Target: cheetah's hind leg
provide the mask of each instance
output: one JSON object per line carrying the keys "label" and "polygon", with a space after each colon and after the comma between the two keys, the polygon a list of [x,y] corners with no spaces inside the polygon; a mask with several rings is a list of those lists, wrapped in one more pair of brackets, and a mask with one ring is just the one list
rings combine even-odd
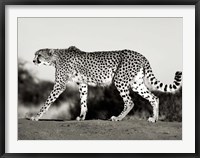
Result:
{"label": "cheetah's hind leg", "polygon": [[138,84],[139,83],[134,82],[136,83],[131,84],[131,87],[133,91],[137,93],[141,96],[149,101],[153,108],[153,116],[151,117],[149,117],[148,121],[150,122],[154,122],[158,121],[159,113],[159,99],[152,93],[148,90],[143,81],[142,79],[142,82]]}

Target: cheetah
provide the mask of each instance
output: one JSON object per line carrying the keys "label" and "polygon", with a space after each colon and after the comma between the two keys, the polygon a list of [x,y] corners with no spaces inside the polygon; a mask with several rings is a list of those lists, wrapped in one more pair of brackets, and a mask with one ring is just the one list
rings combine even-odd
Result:
{"label": "cheetah", "polygon": [[105,86],[109,85],[113,83],[119,92],[122,99],[123,99],[124,105],[123,111],[117,116],[112,116],[110,119],[113,121],[121,121],[130,111],[134,106],[134,104],[129,94],[131,89],[138,94],[144,98],[148,100],[153,108],[153,116],[148,118],[148,122],[154,122],[158,121],[159,113],[159,98],[154,95],[151,91],[154,90],[158,90],[164,92],[170,92],[174,93],[181,87],[182,83],[182,72],[178,70],[175,74],[174,82],[171,84],[164,84],[160,81],[156,79],[152,71],[149,61],[141,54],[137,52],[130,50],[125,49],[116,51],[108,51],[86,52],[82,51],[74,46],[64,49],[51,49],[47,48],[36,51],[35,56],[33,61],[35,65],[50,65],[55,67],[55,83],[53,89],[48,97],[46,101],[39,111],[36,116],[29,118],[34,121],[38,121],[51,105],[66,88],[67,83],[70,81],[76,82],[79,86],[80,98],[81,107],[80,114],[77,118],[78,121],[85,120],[87,111],[87,101],[88,85],[97,86]]}

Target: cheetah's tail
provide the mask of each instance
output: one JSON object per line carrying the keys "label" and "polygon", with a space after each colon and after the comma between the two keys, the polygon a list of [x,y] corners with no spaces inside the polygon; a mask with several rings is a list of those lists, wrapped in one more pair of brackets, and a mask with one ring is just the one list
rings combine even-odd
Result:
{"label": "cheetah's tail", "polygon": [[148,66],[148,69],[145,69],[145,83],[147,86],[147,87],[152,89],[153,90],[158,90],[164,92],[171,92],[173,93],[177,91],[182,85],[182,73],[181,71],[177,71],[175,74],[174,80],[172,84],[165,84],[160,81],[158,81],[154,75],[150,66]]}

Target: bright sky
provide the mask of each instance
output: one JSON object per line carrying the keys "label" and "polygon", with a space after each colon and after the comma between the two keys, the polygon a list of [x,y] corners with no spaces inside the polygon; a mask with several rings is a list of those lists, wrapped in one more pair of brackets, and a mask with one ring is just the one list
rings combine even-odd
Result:
{"label": "bright sky", "polygon": [[28,62],[27,67],[33,71],[38,78],[48,80],[54,81],[54,73],[55,71],[53,67],[43,66],[35,66],[32,62],[36,50],[43,48],[67,48],[73,45],[84,51],[115,50],[128,49],[136,51],[144,55],[149,60],[154,73],[157,78],[158,79],[165,83],[170,83],[174,80],[174,75],[177,70],[182,71],[182,53],[183,43],[182,39],[183,23],[182,18],[18,18],[18,57]]}

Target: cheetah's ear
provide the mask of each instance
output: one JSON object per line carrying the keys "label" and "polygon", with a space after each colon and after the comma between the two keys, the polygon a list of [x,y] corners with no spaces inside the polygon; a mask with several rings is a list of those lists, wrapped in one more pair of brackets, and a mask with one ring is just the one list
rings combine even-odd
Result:
{"label": "cheetah's ear", "polygon": [[48,55],[51,56],[53,55],[54,51],[55,50],[51,49],[48,51]]}

